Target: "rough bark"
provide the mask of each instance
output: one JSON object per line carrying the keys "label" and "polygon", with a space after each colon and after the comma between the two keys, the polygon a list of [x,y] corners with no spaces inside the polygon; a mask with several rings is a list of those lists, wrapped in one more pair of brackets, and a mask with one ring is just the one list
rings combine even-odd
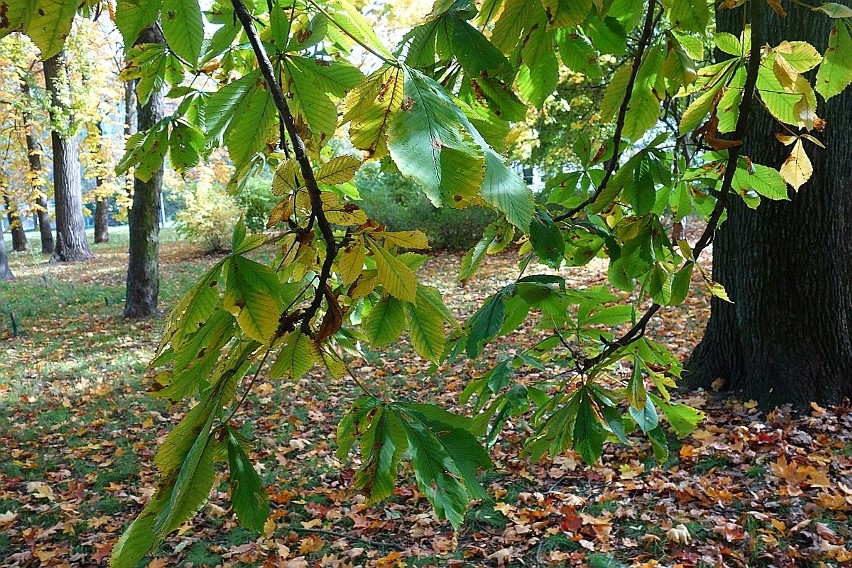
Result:
{"label": "rough bark", "polygon": [[[36,184],[33,189],[36,194],[35,202],[36,206],[36,217],[41,239],[41,254],[52,254],[54,250],[54,241],[46,196]],[[32,123],[29,113],[23,112],[23,123],[27,148],[30,173],[35,180],[39,175],[42,169],[40,149],[37,139],[33,130]],[[28,97],[30,92],[29,85],[25,82],[21,82],[21,92],[24,97]]]}
{"label": "rough bark", "polygon": [[9,229],[12,239],[12,250],[16,252],[25,252],[29,250],[29,244],[21,221],[17,202],[4,193],[4,200],[7,214],[7,218],[9,225]]}
{"label": "rough bark", "polygon": [[[159,227],[160,195],[163,177],[162,165],[148,181],[144,182],[135,177],[132,208],[129,213],[129,259],[124,317],[136,319],[158,315],[157,307],[159,284]],[[164,117],[164,107],[163,92],[154,91],[145,105],[137,106],[138,126],[139,131],[147,130]],[[138,41],[142,43],[165,43],[162,35],[155,26],[142,31]]]}
{"label": "rough bark", "polygon": [[79,142],[73,128],[73,118],[67,105],[67,71],[65,66],[64,53],[60,53],[44,61],[44,71],[46,83],[54,108],[62,109],[64,117],[53,116],[54,128],[52,135],[55,210],[56,216],[56,240],[55,249],[51,260],[63,262],[89,259],[93,257],[86,238],[83,211],[79,153]]}
{"label": "rough bark", "polygon": [[[727,220],[718,232],[714,245],[713,277],[724,285],[734,304],[712,298],[710,318],[703,339],[686,364],[684,376],[688,386],[708,388],[715,379],[724,379],[725,389],[743,397],[757,399],[765,408],[790,402],[796,408],[805,409],[813,401],[823,404],[840,402],[852,394],[852,185],[848,164],[852,163],[852,98],[848,90],[824,104],[819,114],[828,120],[825,131],[816,135],[827,145],[826,151],[805,143],[815,169],[812,179],[797,192],[790,190],[790,201],[773,202],[765,200],[757,210],[750,210],[738,199],[732,199]],[[828,17],[791,4],[787,18],[778,18],[763,1],[754,4],[765,11],[768,43],[778,45],[783,39],[808,41],[823,52],[832,22]],[[744,153],[759,163],[779,167],[790,152],[771,135],[782,130],[762,108],[757,108],[753,136],[748,137]],[[742,17],[742,10],[720,11],[717,19],[719,30],[735,30]]]}
{"label": "rough bark", "polygon": [[[109,203],[108,199],[102,197],[97,200],[95,205],[94,226],[94,241],[96,244],[109,242],[109,234],[108,230],[109,224]],[[102,182],[99,178],[97,182],[100,187]]]}
{"label": "rough bark", "polygon": [[0,281],[14,279],[14,275],[9,267],[4,235],[0,231]]}

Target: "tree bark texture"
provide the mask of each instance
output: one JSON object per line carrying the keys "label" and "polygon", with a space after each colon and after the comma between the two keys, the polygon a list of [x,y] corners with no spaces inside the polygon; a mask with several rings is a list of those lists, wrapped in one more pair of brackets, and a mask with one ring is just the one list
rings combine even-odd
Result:
{"label": "tree bark texture", "polygon": [[44,71],[47,88],[50,93],[53,105],[63,116],[55,116],[52,136],[55,210],[56,216],[56,242],[52,260],[63,262],[89,259],[93,257],[86,238],[83,214],[82,193],[79,153],[79,142],[72,127],[73,117],[63,115],[70,113],[66,103],[67,99],[68,79],[63,51],[44,61]]}
{"label": "tree bark texture", "polygon": [[[97,200],[95,205],[94,226],[94,241],[96,244],[109,242],[109,234],[108,230],[109,224],[109,202],[107,198],[102,197]],[[98,185],[102,184],[101,180],[98,180]]]}
{"label": "tree bark texture", "polygon": [[[133,79],[124,83],[124,103],[125,111],[124,134],[126,140],[131,136],[137,132],[137,112],[136,110],[137,102],[135,91],[137,81]],[[127,174],[125,188],[129,195],[131,191],[132,177],[132,169]]]}
{"label": "tree bark texture", "polygon": [[[159,266],[159,233],[160,199],[163,177],[162,165],[148,181],[144,182],[135,177],[132,208],[129,213],[129,259],[124,317],[137,319],[158,315]],[[138,127],[140,132],[151,127],[164,117],[164,100],[162,91],[155,90],[145,105],[137,107]],[[162,35],[156,27],[151,27],[142,31],[138,43],[165,43]]]}
{"label": "tree bark texture", "polygon": [[11,270],[8,263],[8,259],[4,235],[0,231],[0,281],[14,279],[14,275]]}
{"label": "tree bark texture", "polygon": [[12,242],[12,250],[18,252],[25,252],[29,250],[29,244],[20,217],[17,202],[4,193],[4,199]]}
{"label": "tree bark texture", "polygon": [[[54,242],[46,195],[42,192],[40,188],[34,185],[33,190],[37,194],[35,200],[36,208],[36,217],[41,239],[41,254],[52,254],[54,250]],[[24,112],[23,121],[30,173],[34,179],[39,176],[42,170],[40,148],[32,126],[31,118],[28,113]],[[24,97],[29,97],[30,89],[26,82],[21,82],[21,92]]]}
{"label": "tree bark texture", "polygon": [[[828,121],[823,133],[813,133],[826,144],[826,151],[804,142],[814,168],[813,177],[797,192],[790,190],[790,201],[764,201],[753,211],[732,195],[726,223],[718,230],[714,244],[713,278],[724,285],[734,304],[712,297],[711,314],[703,339],[686,363],[684,378],[689,386],[708,388],[715,379],[724,379],[726,390],[748,399],[756,399],[766,408],[791,402],[798,409],[806,409],[812,401],[822,404],[839,403],[852,393],[852,207],[852,96],[848,90],[819,107],[819,115]],[[823,53],[833,20],[790,3],[787,18],[776,16],[765,2],[751,3],[764,12],[768,43],[776,47],[783,39],[808,41]],[[757,162],[779,168],[791,151],[772,136],[773,132],[785,132],[758,103],[751,133],[745,142],[745,154]],[[738,34],[743,8],[717,11],[717,28]]]}

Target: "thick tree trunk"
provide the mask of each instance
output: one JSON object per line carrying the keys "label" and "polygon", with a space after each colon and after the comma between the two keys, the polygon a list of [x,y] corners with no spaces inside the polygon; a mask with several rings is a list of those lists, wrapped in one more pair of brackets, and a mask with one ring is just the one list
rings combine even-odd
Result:
{"label": "thick tree trunk", "polygon": [[[79,152],[79,143],[71,124],[74,118],[69,118],[66,125],[55,125],[52,134],[54,186],[54,197],[56,208],[56,243],[52,261],[72,261],[89,259],[93,257],[86,238],[83,212]],[[44,71],[47,88],[51,95],[52,102],[55,108],[68,108],[67,101],[68,80],[63,51],[44,61]]]}
{"label": "thick tree trunk", "polygon": [[[41,254],[52,254],[54,250],[54,243],[46,196],[34,182],[33,190],[37,193],[35,201],[36,207],[36,217],[41,239]],[[24,111],[23,118],[23,123],[27,148],[30,173],[34,180],[40,175],[42,169],[39,145],[32,127],[31,119],[28,113]],[[24,97],[29,97],[30,90],[27,82],[21,82],[21,92]]]}
{"label": "thick tree trunk", "polygon": [[[129,214],[129,259],[124,316],[128,318],[142,318],[159,314],[157,308],[159,284],[159,227],[160,195],[163,177],[162,165],[147,182],[134,178],[133,204]],[[139,131],[147,130],[164,117],[163,91],[155,90],[145,105],[137,107]],[[146,43],[164,43],[164,39],[156,26],[143,30],[138,41]]]}
{"label": "thick tree trunk", "polygon": [[29,244],[21,221],[17,203],[7,195],[4,194],[4,199],[12,240],[12,250],[16,252],[25,252],[29,250]]}
{"label": "thick tree trunk", "polygon": [[5,241],[5,237],[0,230],[0,281],[14,279],[14,275],[9,267]]}
{"label": "thick tree trunk", "polygon": [[[852,200],[852,176],[848,175],[852,158],[852,98],[848,90],[822,106],[820,114],[828,121],[825,131],[816,135],[825,143],[827,150],[805,143],[814,167],[813,178],[796,193],[791,190],[790,201],[776,202],[765,200],[756,211],[749,210],[738,197],[732,198],[727,220],[719,230],[714,243],[713,277],[724,285],[734,304],[712,298],[712,313],[703,339],[686,364],[684,376],[688,386],[708,388],[715,379],[723,379],[727,391],[759,401],[765,408],[789,402],[802,410],[812,402],[837,403],[852,395]],[[768,43],[775,46],[785,39],[809,41],[823,52],[832,22],[825,16],[794,5],[785,5],[791,13],[785,18],[778,18],[763,1],[752,3],[764,11]],[[782,130],[758,104],[751,134],[746,141],[745,154],[758,163],[779,167],[790,151],[771,135]],[[735,30],[742,17],[742,9],[719,11],[717,21],[720,30]]]}

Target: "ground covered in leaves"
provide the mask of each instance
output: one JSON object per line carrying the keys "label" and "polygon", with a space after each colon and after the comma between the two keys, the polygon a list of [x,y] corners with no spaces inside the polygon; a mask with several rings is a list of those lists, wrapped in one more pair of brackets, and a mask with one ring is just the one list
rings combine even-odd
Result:
{"label": "ground covered in leaves", "polygon": [[[360,393],[350,381],[333,381],[318,372],[298,382],[269,382],[256,386],[241,417],[243,433],[253,438],[274,511],[262,535],[240,528],[228,506],[225,475],[202,512],[168,539],[143,566],[594,566],[852,566],[852,415],[849,408],[814,408],[808,416],[794,416],[785,408],[762,414],[754,403],[725,400],[711,394],[683,393],[677,398],[708,413],[703,427],[685,439],[670,438],[670,459],[655,464],[648,444],[637,436],[632,446],[610,445],[598,466],[586,467],[572,454],[534,464],[520,455],[520,445],[530,432],[523,420],[514,421],[491,453],[497,468],[481,477],[491,499],[472,504],[465,525],[457,532],[435,518],[406,469],[392,500],[370,507],[351,489],[352,465],[334,458],[336,419]],[[47,265],[38,256],[14,256],[17,282],[0,284],[0,532],[0,566],[105,566],[113,543],[154,491],[152,459],[158,443],[183,415],[185,408],[169,408],[144,393],[152,378],[145,370],[163,322],[132,323],[121,319],[126,241],[95,247],[96,261],[65,266]],[[403,340],[390,351],[352,362],[356,372],[389,397],[438,401],[459,411],[458,395],[467,383],[534,336],[529,329],[487,349],[481,361],[459,363],[432,373]],[[462,288],[454,279],[462,255],[437,253],[421,271],[426,281],[439,287],[458,316],[470,314],[490,291],[514,279],[516,258],[512,253],[489,259],[480,277]],[[167,239],[163,246],[162,301],[167,309],[213,259],[196,254],[190,246]],[[684,357],[697,340],[708,309],[700,294],[656,323],[653,332]],[[605,283],[604,271],[563,271],[578,287]],[[15,338],[9,312],[15,312]]]}

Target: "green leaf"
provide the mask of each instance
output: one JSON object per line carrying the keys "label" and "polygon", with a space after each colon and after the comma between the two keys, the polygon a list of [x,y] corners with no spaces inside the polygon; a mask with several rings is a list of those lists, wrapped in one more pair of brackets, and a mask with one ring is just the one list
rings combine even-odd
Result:
{"label": "green leaf", "polygon": [[450,48],[465,72],[470,76],[477,77],[484,73],[488,75],[497,75],[510,69],[509,63],[502,53],[490,42],[485,38],[481,32],[459,17],[457,13],[452,12],[441,18],[445,25]]}
{"label": "green leaf", "polygon": [[316,345],[312,339],[297,329],[287,334],[284,339],[283,345],[276,360],[270,369],[269,374],[270,378],[288,377],[295,381],[299,379],[309,371],[321,358]]}
{"label": "green leaf", "polygon": [[444,317],[424,298],[420,287],[418,287],[418,295],[416,304],[406,304],[410,323],[409,332],[413,347],[417,353],[426,359],[436,363],[440,361],[443,354],[445,341],[444,324]]}
{"label": "green leaf", "polygon": [[667,9],[669,20],[674,26],[682,30],[690,32],[704,32],[709,22],[711,16],[707,0],[667,0],[665,3]]}
{"label": "green leaf", "polygon": [[[837,21],[830,31],[828,47],[825,52],[823,61],[818,70],[816,78],[816,90],[827,100],[841,93],[852,81],[852,37],[846,24],[842,21]],[[852,11],[852,7],[846,9]]]}
{"label": "green leaf", "polygon": [[222,87],[208,98],[205,107],[205,126],[208,138],[212,140],[220,140],[234,119],[243,114],[244,108],[251,99],[256,89],[256,85],[260,78],[259,71],[255,70]]}
{"label": "green leaf", "polygon": [[241,445],[232,429],[227,426],[227,444],[230,473],[231,499],[236,513],[242,525],[255,531],[262,532],[264,525],[269,514],[269,504],[267,495],[262,486],[262,481]]}
{"label": "green leaf", "polygon": [[216,263],[178,303],[172,311],[167,321],[157,353],[161,353],[166,344],[171,343],[175,349],[180,347],[186,337],[196,332],[201,325],[211,316],[218,302],[219,296],[218,281],[224,260]]}
{"label": "green leaf", "polygon": [[519,93],[537,109],[541,109],[546,99],[555,92],[559,81],[559,67],[555,52],[549,51],[536,60],[521,66],[517,78]]}
{"label": "green leaf", "polygon": [[439,439],[421,423],[402,421],[403,428],[408,442],[417,485],[430,502],[439,518],[447,518],[455,529],[462,524],[469,500],[469,496],[461,480],[463,476]]}
{"label": "green leaf", "polygon": [[639,409],[635,408],[631,405],[628,409],[630,415],[642,431],[647,434],[658,426],[659,422],[658,415],[652,399],[649,392],[643,408]]}
{"label": "green leaf", "polygon": [[822,12],[832,18],[838,19],[841,18],[852,18],[852,7],[832,2],[827,2],[817,7],[813,8],[813,10]]}
{"label": "green leaf", "polygon": [[115,23],[121,34],[126,49],[134,45],[141,31],[156,22],[163,0],[118,0],[115,12]]}
{"label": "green leaf", "polygon": [[502,293],[498,293],[488,299],[484,305],[469,319],[467,326],[469,331],[466,343],[466,351],[469,358],[474,359],[480,354],[484,344],[493,339],[502,326],[505,315],[505,311]]}
{"label": "green leaf", "polygon": [[668,421],[671,427],[679,437],[683,437],[693,432],[699,423],[704,420],[705,416],[704,412],[683,404],[669,404],[658,397],[650,395]]}
{"label": "green leaf", "polygon": [[31,16],[25,23],[24,31],[40,50],[42,59],[50,58],[60,52],[70,32],[78,4],[78,0],[34,0],[29,9]]}
{"label": "green leaf", "polygon": [[280,309],[278,295],[278,277],[271,268],[241,256],[231,256],[226,262],[225,276],[226,286],[223,307],[235,316],[240,327],[247,336],[264,343],[271,339],[277,328]]}
{"label": "green leaf", "polygon": [[232,160],[237,171],[241,170],[254,156],[265,148],[270,140],[277,139],[278,133],[277,127],[278,121],[277,109],[268,90],[256,87],[240,106],[239,112],[229,124],[224,137]]}
{"label": "green leaf", "polygon": [[110,559],[110,567],[115,568],[135,568],[148,552],[156,546],[162,539],[154,530],[154,525],[165,504],[165,497],[162,491],[157,491],[152,499],[139,515],[123,533],[113,548]]}
{"label": "green leaf", "polygon": [[204,37],[204,29],[201,11],[198,0],[162,0],[161,23],[163,34],[170,48],[174,53],[193,67],[197,64],[200,55]]}
{"label": "green leaf", "polygon": [[424,192],[436,207],[468,200],[477,195],[485,174],[485,167],[482,150],[471,139],[460,122],[453,103],[440,86],[418,72],[405,67],[405,93],[408,103],[404,103],[401,111],[392,115],[388,133],[388,147],[393,158],[403,175],[410,177],[423,187]]}
{"label": "green leaf", "polygon": [[642,367],[638,357],[634,357],[634,361],[633,370],[627,386],[627,400],[631,408],[640,411],[644,410],[644,407],[647,401],[647,393],[644,378],[642,374]]}
{"label": "green leaf", "polygon": [[778,170],[759,164],[753,163],[750,165],[753,171],[738,166],[733,179],[733,191],[743,193],[752,190],[764,197],[775,200],[788,200],[788,189],[783,177]]}
{"label": "green leaf", "polygon": [[206,139],[203,133],[196,128],[182,121],[176,121],[173,125],[169,138],[169,146],[170,160],[173,167],[178,173],[182,173],[194,166],[199,162],[201,153],[204,147]]}
{"label": "green leaf", "polygon": [[716,81],[706,90],[689,104],[682,117],[679,127],[679,133],[682,135],[690,132],[700,125],[703,120],[711,110],[713,101],[719,91],[721,90],[725,83],[724,79],[728,74],[726,69],[722,78]]}
{"label": "green leaf", "polygon": [[365,494],[368,503],[372,504],[385,498],[392,494],[400,460],[408,448],[408,440],[400,416],[386,405],[378,405],[372,410],[369,424],[364,431],[360,445],[362,464],[356,473],[354,479],[355,486]]}
{"label": "green leaf", "polygon": [[565,250],[565,243],[560,229],[545,210],[539,210],[531,222],[529,230],[531,243],[536,254],[545,264],[554,268],[558,268],[564,258]]}
{"label": "green leaf", "polygon": [[602,455],[603,447],[607,434],[603,426],[599,420],[592,405],[592,401],[588,392],[579,398],[576,418],[573,429],[573,444],[574,448],[587,464],[594,464]]}
{"label": "green leaf", "polygon": [[363,16],[360,11],[353,6],[348,0],[334,0],[328,3],[328,7],[336,9],[336,13],[332,14],[332,23],[341,28],[345,33],[350,34],[362,43],[368,46],[382,57],[391,62],[395,61],[394,57],[387,49],[379,38],[371,25]]}
{"label": "green leaf", "polygon": [[716,32],[713,36],[716,46],[723,52],[732,55],[740,57],[744,55],[742,45],[738,38],[732,34],[727,32]]}
{"label": "green leaf", "polygon": [[370,341],[374,346],[379,347],[390,344],[396,341],[405,327],[406,322],[404,302],[392,296],[385,296],[374,306],[364,322],[364,328]]}
{"label": "green leaf", "polygon": [[417,282],[415,272],[386,249],[376,243],[371,241],[369,245],[376,263],[378,279],[388,293],[401,300],[412,302],[416,302]]}

